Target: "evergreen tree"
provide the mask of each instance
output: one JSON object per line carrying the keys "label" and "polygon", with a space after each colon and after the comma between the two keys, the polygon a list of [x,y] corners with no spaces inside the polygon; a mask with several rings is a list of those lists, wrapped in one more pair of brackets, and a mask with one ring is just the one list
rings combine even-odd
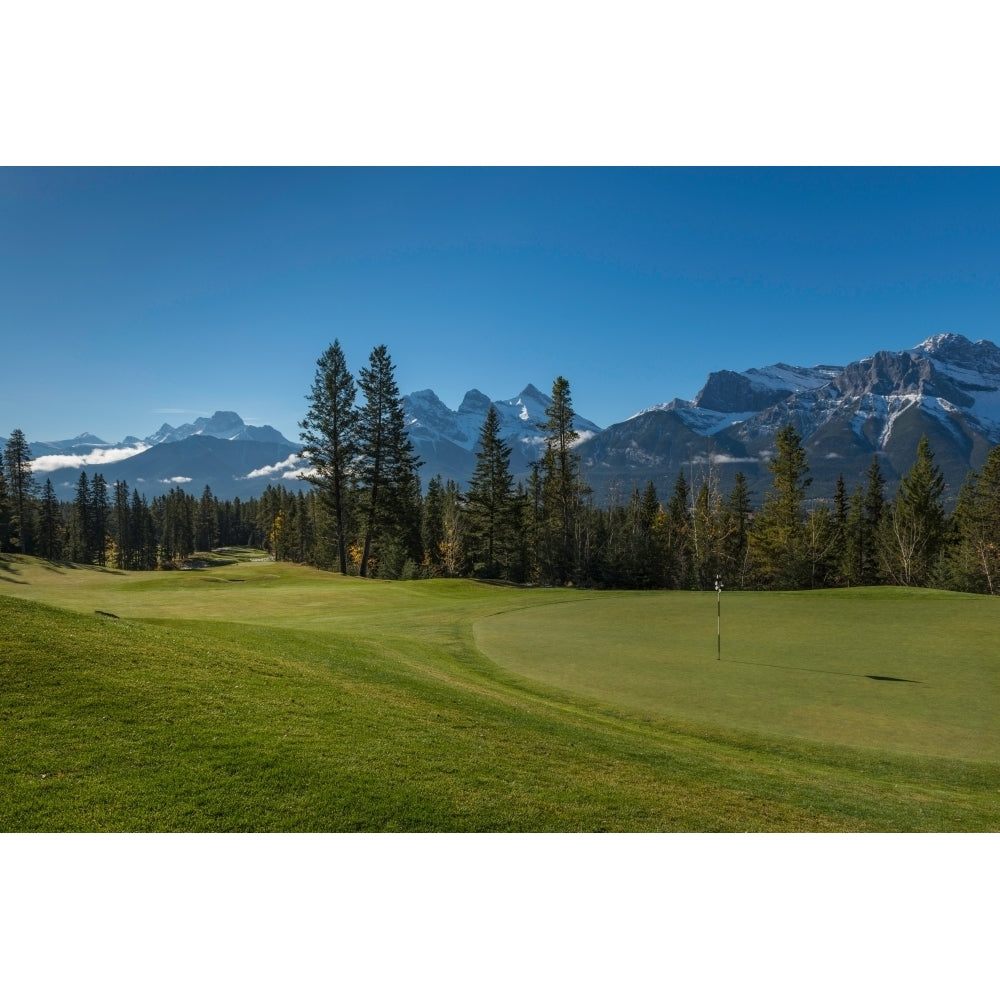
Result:
{"label": "evergreen tree", "polygon": [[925,586],[930,582],[946,537],[947,525],[944,507],[940,499],[944,489],[944,479],[934,462],[928,439],[925,435],[919,442],[916,461],[901,481],[895,498],[884,518],[880,535],[883,564],[895,583],[907,586]]}
{"label": "evergreen tree", "polygon": [[955,512],[956,542],[951,559],[951,577],[954,584],[962,589],[995,595],[1000,589],[1000,445],[991,450],[981,471],[970,473],[960,492]]}
{"label": "evergreen tree", "polygon": [[442,555],[444,539],[444,521],[443,517],[444,487],[441,475],[437,474],[430,481],[426,495],[423,501],[421,519],[421,535],[424,554],[423,564],[429,576],[436,577],[442,573]]}
{"label": "evergreen tree", "polygon": [[848,585],[863,585],[865,578],[865,539],[868,534],[864,493],[859,483],[849,502],[841,543],[838,570],[841,576]]}
{"label": "evergreen tree", "polygon": [[96,473],[92,479],[90,492],[91,508],[90,524],[92,533],[91,544],[91,550],[94,562],[100,566],[106,566],[106,554],[108,535],[107,527],[109,508],[108,494],[106,481],[101,473]]}
{"label": "evergreen tree", "polygon": [[542,522],[544,562],[543,571],[548,579],[559,584],[570,582],[578,571],[579,553],[576,543],[578,522],[585,488],[580,478],[579,457],[572,449],[579,436],[573,425],[574,417],[569,382],[560,375],[553,383],[551,405],[546,408],[546,449],[542,462]]}
{"label": "evergreen tree", "polygon": [[31,553],[33,545],[34,506],[37,489],[32,470],[32,458],[26,437],[20,428],[14,428],[4,448],[7,485],[10,501],[9,525],[12,537],[17,539],[18,548],[22,554]]}
{"label": "evergreen tree", "polygon": [[364,400],[358,415],[358,441],[359,445],[358,480],[363,492],[362,510],[363,540],[360,575],[368,575],[373,557],[381,544],[385,555],[390,548],[405,551],[406,557],[419,556],[419,484],[415,473],[420,464],[406,430],[403,406],[394,375],[395,367],[384,344],[371,351],[368,367],[362,369],[359,380]]}
{"label": "evergreen tree", "polygon": [[156,505],[160,520],[160,533],[162,556],[165,563],[187,559],[193,554],[195,545],[194,516],[195,500],[178,487],[173,487],[166,496],[157,498]]}
{"label": "evergreen tree", "polygon": [[196,550],[204,552],[210,552],[218,545],[219,525],[218,508],[210,487],[206,483],[198,503],[195,528],[196,532]]}
{"label": "evergreen tree", "polygon": [[358,427],[359,415],[355,408],[356,384],[348,369],[339,340],[335,340],[318,360],[312,392],[306,397],[310,404],[306,417],[300,424],[304,446],[300,455],[310,461],[311,471],[301,477],[316,486],[330,510],[335,531],[340,572],[346,575],[348,568],[348,511],[352,488],[353,467],[359,455]]}
{"label": "evergreen tree", "polygon": [[2,452],[0,452],[0,554],[8,550],[11,539],[11,528],[10,524],[11,512],[10,498],[5,471]]}
{"label": "evergreen tree", "polygon": [[831,554],[831,581],[838,583],[843,582],[843,574],[842,569],[847,539],[847,527],[849,512],[849,505],[844,478],[842,472],[837,479],[835,490],[832,518],[833,527],[835,536],[833,550]]}
{"label": "evergreen tree", "polygon": [[882,523],[886,508],[884,493],[885,482],[876,453],[873,457],[867,476],[867,483],[864,499],[864,518],[860,525],[861,531],[859,542],[861,558],[861,575],[858,582],[864,585],[874,585],[883,581],[879,551]]}
{"label": "evergreen tree", "polygon": [[487,577],[507,576],[513,539],[512,509],[513,501],[513,477],[510,472],[511,447],[505,444],[500,437],[500,421],[496,409],[491,405],[481,430],[476,455],[477,460],[466,498],[467,537],[474,570]]}
{"label": "evergreen tree", "polygon": [[39,515],[39,552],[42,557],[49,560],[56,560],[62,557],[62,527],[59,502],[56,496],[51,480],[47,478],[43,487]]}
{"label": "evergreen tree", "polygon": [[749,491],[745,475],[738,470],[735,474],[733,488],[726,502],[725,513],[727,524],[723,552],[723,575],[729,587],[746,588],[750,571],[749,560],[749,525],[752,512]]}
{"label": "evergreen tree", "polygon": [[524,557],[524,582],[537,583],[542,581],[543,549],[547,536],[543,528],[544,509],[543,496],[543,482],[539,462],[531,462],[528,479],[519,495],[523,504],[522,539],[522,549]]}
{"label": "evergreen tree", "polygon": [[829,586],[834,582],[836,574],[839,535],[835,516],[824,502],[819,504],[806,515],[804,527],[805,550],[809,568],[809,587],[814,589]]}
{"label": "evergreen tree", "polygon": [[157,542],[155,524],[151,508],[144,498],[134,489],[129,514],[129,534],[133,541],[135,551],[133,565],[133,569],[153,570],[157,565]]}
{"label": "evergreen tree", "polygon": [[89,479],[85,470],[81,470],[73,500],[69,537],[69,557],[74,563],[93,564],[94,542],[94,534],[92,521],[93,513],[93,502]]}
{"label": "evergreen tree", "polygon": [[691,537],[692,529],[691,517],[689,509],[689,492],[687,483],[682,469],[678,475],[673,493],[668,505],[666,515],[666,586],[675,589],[686,589],[694,585],[692,565]]}
{"label": "evergreen tree", "polygon": [[777,454],[767,465],[774,478],[751,534],[752,544],[767,581],[777,589],[794,589],[802,586],[809,580],[810,568],[803,528],[803,510],[806,490],[812,481],[806,477],[808,466],[800,435],[790,423],[780,430],[776,438]]}

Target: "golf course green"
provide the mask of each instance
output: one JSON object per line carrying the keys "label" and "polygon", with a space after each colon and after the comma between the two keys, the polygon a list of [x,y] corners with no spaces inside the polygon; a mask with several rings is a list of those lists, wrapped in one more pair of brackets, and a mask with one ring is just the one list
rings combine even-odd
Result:
{"label": "golf course green", "polygon": [[609,592],[504,587],[461,580],[391,582],[343,577],[232,550],[190,571],[126,573],[11,556],[0,557],[0,831],[991,831],[1000,829],[1000,604],[989,598],[930,591],[889,589],[723,595],[720,656],[715,593]]}

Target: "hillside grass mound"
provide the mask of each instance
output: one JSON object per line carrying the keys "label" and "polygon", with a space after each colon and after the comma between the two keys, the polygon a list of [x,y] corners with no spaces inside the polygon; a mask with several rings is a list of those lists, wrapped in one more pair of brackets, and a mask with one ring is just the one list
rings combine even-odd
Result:
{"label": "hillside grass mound", "polygon": [[[950,645],[953,690],[945,691],[943,667],[894,663],[842,636],[851,677],[836,672],[842,661],[815,662],[804,637],[840,619],[848,599],[837,595],[725,595],[723,659],[716,664],[712,595],[597,593],[499,588],[452,580],[399,583],[345,578],[287,564],[242,562],[239,567],[219,566],[192,573],[122,573],[5,556],[0,562],[0,830],[11,831],[491,831],[995,830],[1000,828],[1000,766],[995,755],[995,723],[968,724],[966,736],[934,729],[924,700],[936,691],[989,713],[998,688],[987,616],[978,632],[955,628]],[[746,598],[744,628],[770,614],[801,622],[784,641],[737,664],[738,602]],[[885,603],[925,624],[944,602],[920,592],[853,596],[849,618],[858,623]],[[855,717],[878,710],[888,722],[847,739],[819,723],[825,714]],[[672,619],[673,649],[662,661],[667,681],[655,683],[656,621]],[[563,639],[576,635],[577,653],[557,655]],[[976,750],[968,733],[979,725],[984,749]],[[600,663],[608,658],[614,681],[601,680]],[[887,683],[865,675],[902,677],[915,683]],[[754,707],[737,708],[766,683]],[[769,725],[763,707],[777,705]],[[844,693],[868,685],[864,697]]]}

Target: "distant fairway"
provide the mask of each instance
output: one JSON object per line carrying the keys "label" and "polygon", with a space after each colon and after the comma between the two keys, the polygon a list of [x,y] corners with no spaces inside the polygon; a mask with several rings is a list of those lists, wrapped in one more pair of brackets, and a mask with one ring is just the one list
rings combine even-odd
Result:
{"label": "distant fairway", "polygon": [[715,662],[715,594],[590,592],[496,587],[457,579],[403,583],[352,579],[234,552],[234,558],[193,571],[122,573],[7,556],[0,558],[0,831],[417,831],[673,831],[1000,830],[1000,671],[996,643],[1000,601],[932,592],[886,590],[792,594],[725,594],[722,661]]}

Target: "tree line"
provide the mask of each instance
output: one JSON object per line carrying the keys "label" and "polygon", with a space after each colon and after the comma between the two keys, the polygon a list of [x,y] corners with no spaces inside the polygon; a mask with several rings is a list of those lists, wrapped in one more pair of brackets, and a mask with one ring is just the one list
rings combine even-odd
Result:
{"label": "tree line", "polygon": [[258,500],[221,500],[207,487],[197,499],[178,488],[150,501],[124,484],[81,472],[73,502],[58,502],[49,480],[40,491],[32,476],[27,442],[15,429],[0,460],[0,549],[133,570],[170,566],[212,548],[237,545],[264,548],[275,558],[363,576],[398,578],[465,576],[524,584],[630,588],[712,589],[717,577],[730,589],[791,589],[888,584],[938,587],[995,594],[1000,583],[1000,446],[992,450],[982,468],[969,475],[950,514],[943,504],[944,481],[926,437],[919,442],[913,465],[891,497],[876,454],[864,479],[850,490],[841,475],[830,501],[808,501],[809,470],[801,438],[791,424],[781,429],[768,468],[772,483],[756,508],[744,476],[739,472],[726,493],[712,465],[690,482],[681,471],[669,497],[659,497],[653,483],[597,507],[581,472],[569,382],[560,376],[553,385],[541,456],[520,483],[510,472],[511,448],[502,441],[496,409],[489,410],[477,440],[475,469],[467,488],[435,476],[423,492],[390,356],[384,344],[374,349],[355,382],[337,340],[319,358],[302,430],[306,491],[271,484]]}

